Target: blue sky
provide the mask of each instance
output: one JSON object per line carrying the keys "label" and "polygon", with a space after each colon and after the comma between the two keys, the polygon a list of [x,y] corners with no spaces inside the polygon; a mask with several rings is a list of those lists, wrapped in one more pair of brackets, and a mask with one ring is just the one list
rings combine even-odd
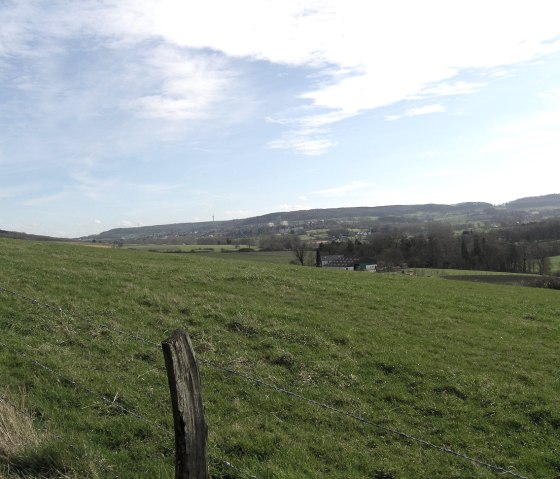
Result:
{"label": "blue sky", "polygon": [[0,229],[72,237],[100,232],[114,227],[241,218],[272,212],[314,208],[478,201],[500,204],[521,197],[560,192],[560,7],[556,1],[415,1],[323,0],[319,1],[253,0],[188,2],[167,0],[0,1]]}

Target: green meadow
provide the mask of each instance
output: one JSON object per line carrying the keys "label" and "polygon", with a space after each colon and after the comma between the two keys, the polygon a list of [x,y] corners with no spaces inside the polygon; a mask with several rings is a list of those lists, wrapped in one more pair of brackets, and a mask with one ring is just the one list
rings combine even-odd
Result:
{"label": "green meadow", "polygon": [[[560,291],[447,280],[436,275],[370,274],[243,260],[243,254],[164,254],[124,248],[90,248],[79,245],[0,240],[0,406],[0,478],[174,478],[174,439],[168,387],[160,345],[177,327],[189,332],[200,364],[209,434],[210,474],[214,478],[298,479],[302,478],[369,479],[424,478],[560,477]],[[27,439],[16,439],[15,428],[6,426],[9,413],[35,430]]]}
{"label": "green meadow", "polygon": [[551,257],[550,260],[551,272],[556,274],[560,274],[560,256],[553,256],[555,257]]}
{"label": "green meadow", "polygon": [[152,244],[148,243],[144,244],[128,244],[128,243],[123,246],[129,249],[154,252],[171,253],[192,253],[215,252],[221,252],[226,251],[231,253],[243,248],[249,248],[249,245],[203,245],[195,244],[191,245],[183,244],[178,245],[162,244]]}
{"label": "green meadow", "polygon": [[[292,251],[260,251],[248,245],[178,245],[156,244],[126,244],[122,247],[131,250],[145,251],[155,253],[179,254],[186,253],[190,253],[212,257],[232,260],[251,261],[271,263],[289,264],[296,259]],[[227,259],[223,256],[227,253]]]}

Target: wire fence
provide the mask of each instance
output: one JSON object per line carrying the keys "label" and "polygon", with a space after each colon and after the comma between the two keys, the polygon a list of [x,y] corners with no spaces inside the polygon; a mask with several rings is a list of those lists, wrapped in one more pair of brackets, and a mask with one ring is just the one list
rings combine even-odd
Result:
{"label": "wire fence", "polygon": [[[123,406],[117,400],[116,396],[111,398],[80,381],[59,372],[49,365],[34,358],[26,352],[12,346],[0,339],[0,346],[21,358],[25,359],[36,367],[49,373],[64,384],[70,386],[83,392],[92,398],[99,399],[111,408],[115,408],[125,414],[134,418],[155,429],[168,435],[174,434],[172,428],[168,428],[148,418],[141,414]],[[66,314],[78,319],[86,320],[89,324],[94,322],[91,318],[70,314],[61,307],[43,302],[0,286],[0,291],[30,302],[31,304],[42,307],[61,314]],[[229,469],[244,477],[258,479],[258,477],[236,465],[233,461],[224,459],[215,455],[209,454],[209,459],[219,467]],[[127,331],[104,324],[94,323],[98,326],[102,326],[108,330],[124,336],[129,339],[161,349],[161,344]],[[9,401],[6,396],[2,394],[0,400],[11,405],[16,413],[23,414],[18,407]],[[61,436],[55,434],[51,436],[63,441]],[[158,367],[158,371],[165,372],[165,367]]]}
{"label": "wire fence", "polygon": [[[472,457],[447,446],[436,444],[421,437],[389,427],[358,414],[337,408],[325,402],[310,398],[286,388],[236,370],[232,368],[204,358],[197,353],[199,363],[216,371],[240,378],[244,381],[259,387],[263,387],[328,412],[349,418],[359,423],[391,434],[401,439],[413,442],[426,447],[485,468],[499,475],[506,475],[522,479],[529,478],[509,468],[505,468],[476,457]],[[0,340],[0,345],[12,353],[24,358],[36,367],[48,372],[63,382],[93,397],[100,399],[110,407],[115,408],[128,415],[162,432],[171,433],[171,429],[164,426],[148,418],[137,412],[123,406],[106,395],[83,383],[56,371],[53,367],[35,359],[25,352]],[[0,293],[4,293],[57,313],[103,328],[111,332],[121,335],[129,340],[141,343],[161,350],[161,344],[153,340],[123,329],[104,323],[100,323],[89,317],[65,310],[57,305],[49,304],[7,288],[0,286]],[[259,479],[256,476],[235,465],[230,461],[216,455],[208,455],[211,461],[219,466],[228,468],[242,476],[254,479]],[[156,368],[164,372],[166,368],[162,367]],[[0,396],[0,400],[6,401],[5,396]]]}
{"label": "wire fence", "polygon": [[[30,412],[25,411],[22,404],[18,405],[13,402],[6,394],[0,392],[0,402],[8,406],[14,413],[25,421],[29,421],[32,420],[32,416]],[[67,447],[75,452],[76,454],[81,455],[82,451],[72,442],[56,433],[50,433],[49,436],[61,442]]]}

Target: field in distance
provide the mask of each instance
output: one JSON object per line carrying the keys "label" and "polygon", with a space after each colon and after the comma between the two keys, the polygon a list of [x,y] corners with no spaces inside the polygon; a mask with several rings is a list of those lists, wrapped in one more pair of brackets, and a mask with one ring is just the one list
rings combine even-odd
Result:
{"label": "field in distance", "polygon": [[[194,253],[207,255],[217,257],[222,253],[239,253],[239,255],[232,254],[228,259],[236,259],[289,264],[295,260],[294,254],[290,251],[261,251],[258,247],[249,244],[229,245],[218,245],[184,244],[180,245],[168,244],[140,244],[126,243],[122,246],[128,249],[161,253]],[[440,269],[424,268],[414,268],[414,273],[420,275],[433,275],[440,276],[462,274],[501,274],[490,271],[486,272],[464,270]],[[550,270],[551,274],[560,274],[560,256],[555,256],[550,258]],[[111,247],[111,243],[83,243],[86,245]],[[311,259],[314,252],[310,250],[309,254]]]}
{"label": "field in distance", "polygon": [[559,274],[560,272],[560,256],[555,256],[550,258],[551,262],[551,272],[555,274]]}
{"label": "field in distance", "polygon": [[270,263],[289,264],[295,260],[294,254],[290,251],[260,251],[252,245],[176,245],[154,244],[126,244],[122,247],[133,250],[144,251],[155,253],[164,253],[173,254],[190,253],[212,257],[225,259],[224,254],[228,254],[227,259],[234,260],[263,262]]}
{"label": "field in distance", "polygon": [[[229,260],[238,255],[154,254],[122,248],[101,248],[1,239],[0,248],[0,396],[17,405],[23,395],[40,440],[7,455],[0,450],[0,478],[73,477],[174,478],[173,427],[163,357],[158,346],[176,327],[189,331],[200,363],[209,433],[210,470],[213,478],[302,478],[428,478],[557,477],[560,473],[560,412],[558,407],[560,319],[559,291],[446,280],[436,276],[358,274],[289,265]],[[477,462],[446,452],[436,446],[475,458]],[[354,416],[339,414],[321,404]]]}
{"label": "field in distance", "polygon": [[151,244],[147,243],[137,244],[127,244],[122,245],[129,249],[154,252],[173,253],[191,253],[208,252],[237,251],[251,248],[250,245],[206,245],[194,244],[190,245],[184,244],[179,245],[163,244]]}

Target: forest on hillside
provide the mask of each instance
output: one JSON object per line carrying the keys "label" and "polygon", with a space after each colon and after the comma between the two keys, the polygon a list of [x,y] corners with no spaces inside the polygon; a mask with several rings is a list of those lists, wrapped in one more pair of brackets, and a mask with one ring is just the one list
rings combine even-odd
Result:
{"label": "forest on hillside", "polygon": [[535,197],[522,198],[502,205],[494,205],[482,202],[469,202],[452,205],[436,204],[410,205],[393,205],[369,207],[352,207],[317,209],[273,213],[242,219],[146,226],[130,228],[118,228],[81,238],[82,241],[110,242],[116,240],[153,243],[162,241],[168,244],[195,243],[201,240],[210,241],[214,238],[226,238],[253,239],[265,235],[283,233],[286,227],[310,229],[343,227],[352,228],[369,228],[376,225],[410,225],[437,221],[463,228],[497,225],[518,224],[560,217],[560,193]]}
{"label": "forest on hillside", "polygon": [[347,256],[374,258],[378,264],[390,266],[405,263],[412,267],[469,269],[518,273],[550,274],[550,257],[560,255],[560,219],[551,219],[545,221],[492,229],[483,232],[470,230],[464,230],[458,234],[451,226],[440,223],[431,224],[425,230],[414,233],[397,227],[373,232],[363,240],[354,239],[343,242],[326,242],[320,244],[319,249],[323,254],[343,254]]}

